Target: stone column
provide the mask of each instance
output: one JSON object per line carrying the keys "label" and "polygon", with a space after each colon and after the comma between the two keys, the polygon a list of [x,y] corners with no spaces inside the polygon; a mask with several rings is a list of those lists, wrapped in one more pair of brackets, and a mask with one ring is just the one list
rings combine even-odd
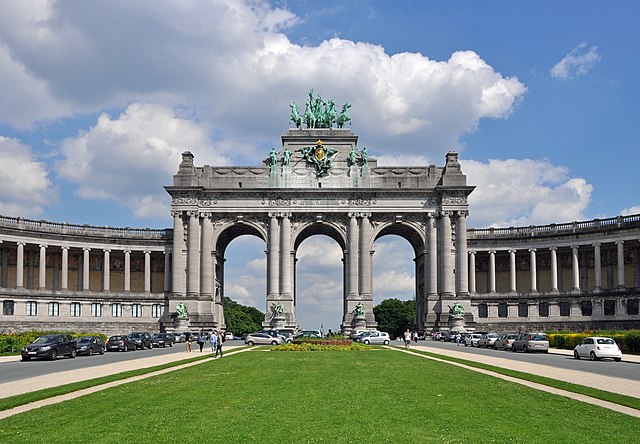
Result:
{"label": "stone column", "polygon": [[510,262],[510,270],[509,274],[510,280],[510,285],[509,292],[515,293],[517,292],[516,279],[516,250],[509,250]]}
{"label": "stone column", "polygon": [[476,272],[475,267],[476,269],[475,263],[476,251],[469,251],[469,292],[475,295],[476,291]]}
{"label": "stone column", "polygon": [[488,252],[489,254],[489,270],[488,289],[489,293],[496,293],[496,270],[495,257],[496,251],[492,250]]}
{"label": "stone column", "polygon": [[456,293],[458,296],[462,295],[466,295],[469,293],[468,282],[468,269],[467,236],[466,211],[457,211],[456,230]]}
{"label": "stone column", "polygon": [[267,286],[268,300],[279,294],[279,244],[280,242],[278,221],[276,213],[269,213],[269,235],[267,243]]}
{"label": "stone column", "polygon": [[172,214],[174,219],[173,239],[172,248],[172,269],[172,295],[177,299],[185,295],[186,288],[185,275],[185,270],[183,258],[184,238],[184,226],[182,218],[182,212],[178,211],[174,211]]}
{"label": "stone column", "polygon": [[103,292],[110,292],[110,249],[103,249],[104,256],[103,263]]}
{"label": "stone column", "polygon": [[280,296],[287,300],[292,299],[292,276],[293,270],[291,252],[291,223],[289,214],[284,214],[281,222],[280,245]]}
{"label": "stone column", "polygon": [[40,250],[39,259],[39,289],[42,290],[46,289],[46,253],[47,245],[39,245]]}
{"label": "stone column", "polygon": [[537,271],[536,252],[536,248],[529,249],[530,255],[530,268],[531,288],[531,292],[533,293],[537,292]]}
{"label": "stone column", "polygon": [[634,263],[633,284],[635,288],[640,287],[640,248],[636,247],[634,250]]}
{"label": "stone column", "polygon": [[199,285],[200,251],[199,252],[200,240],[199,213],[196,211],[191,211],[187,213],[189,218],[187,238],[187,292],[190,297],[197,297],[200,291]]}
{"label": "stone column", "polygon": [[70,247],[66,246],[61,247],[62,251],[61,275],[61,290],[68,290],[68,253]]}
{"label": "stone column", "polygon": [[360,296],[362,300],[371,300],[371,290],[372,268],[370,241],[370,228],[369,215],[365,213],[362,216],[360,224],[359,243],[359,257],[360,261],[359,278],[359,286]]}
{"label": "stone column", "polygon": [[616,241],[617,249],[617,270],[618,284],[618,288],[625,288],[625,272],[624,267],[625,269],[624,258],[624,241],[620,240]]}
{"label": "stone column", "polygon": [[150,293],[151,289],[151,273],[150,254],[150,250],[145,250],[144,253],[144,293]]}
{"label": "stone column", "polygon": [[130,274],[131,270],[130,261],[130,257],[131,251],[129,250],[124,250],[124,292],[130,292]]}
{"label": "stone column", "polygon": [[573,286],[572,291],[580,291],[579,268],[578,251],[579,247],[577,246],[572,246],[572,262],[573,282]]}
{"label": "stone column", "polygon": [[601,243],[597,242],[593,244],[594,250],[594,268],[595,282],[595,286],[594,291],[600,291],[602,287],[601,278]]}
{"label": "stone column", "polygon": [[443,211],[442,214],[440,227],[441,231],[440,235],[441,243],[442,273],[442,294],[450,296],[453,294],[454,290],[452,283],[452,275],[453,267],[451,250],[452,246],[451,233],[451,224],[450,217],[451,213],[448,211]]}
{"label": "stone column", "polygon": [[200,288],[200,293],[203,298],[207,300],[212,300],[213,294],[212,265],[213,228],[212,220],[209,215],[204,214],[202,220],[201,247],[201,251]]}
{"label": "stone column", "polygon": [[[347,294],[349,299],[353,299],[359,295],[358,280],[358,264],[359,260],[358,255],[359,242],[358,235],[358,222],[355,213],[350,213],[349,215],[348,234],[348,244],[347,267],[347,286],[348,284]],[[345,306],[345,312],[347,309],[345,304]]]}
{"label": "stone column", "polygon": [[91,249],[84,246],[83,251],[83,274],[82,291],[89,291],[90,286],[89,277],[89,256]]}
{"label": "stone column", "polygon": [[16,277],[16,288],[24,288],[24,249],[25,243],[18,242],[17,244]]}
{"label": "stone column", "polygon": [[557,256],[557,247],[550,247],[551,261],[551,292],[558,292],[558,279]]}
{"label": "stone column", "polygon": [[171,270],[170,254],[172,250],[165,248],[164,253],[164,258],[163,289],[164,293],[169,293],[171,290],[171,274],[170,270]]}
{"label": "stone column", "polygon": [[438,245],[437,241],[436,218],[435,214],[431,212],[428,215],[425,235],[427,240],[427,257],[425,263],[426,266],[425,271],[425,275],[428,281],[428,295],[433,296],[437,295],[438,289],[438,263],[437,259]]}

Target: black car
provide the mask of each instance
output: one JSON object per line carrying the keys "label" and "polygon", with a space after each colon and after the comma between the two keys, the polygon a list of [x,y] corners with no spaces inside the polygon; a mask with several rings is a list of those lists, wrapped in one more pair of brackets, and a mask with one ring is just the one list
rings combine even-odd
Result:
{"label": "black car", "polygon": [[151,335],[146,332],[134,332],[129,335],[131,339],[135,342],[136,348],[141,349],[147,348],[150,349],[152,348],[152,344]]}
{"label": "black car", "polygon": [[52,334],[38,337],[34,341],[23,348],[21,353],[23,361],[27,361],[33,358],[45,358],[54,360],[61,356],[67,356],[70,358],[75,358],[77,353],[76,346],[76,342],[70,335],[64,334]]}
{"label": "black car", "polygon": [[123,351],[136,350],[136,342],[127,335],[115,335],[108,338],[106,345],[108,351]]}
{"label": "black car", "polygon": [[77,348],[77,355],[83,355],[104,354],[106,347],[105,343],[100,337],[90,336],[84,336],[76,338]]}
{"label": "black car", "polygon": [[175,340],[174,335],[167,333],[157,333],[152,336],[152,345],[155,347],[164,347],[168,346],[173,347]]}

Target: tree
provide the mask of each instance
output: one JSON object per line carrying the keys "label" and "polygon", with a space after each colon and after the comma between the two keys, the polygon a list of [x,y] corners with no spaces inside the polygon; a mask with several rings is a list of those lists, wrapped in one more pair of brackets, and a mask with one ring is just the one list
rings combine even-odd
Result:
{"label": "tree", "polygon": [[254,307],[246,306],[238,303],[227,297],[224,297],[224,311],[226,327],[227,331],[231,332],[235,335],[244,336],[248,334],[262,329],[262,322],[264,319],[264,314]]}
{"label": "tree", "polygon": [[373,310],[378,326],[379,330],[388,332],[392,338],[398,337],[402,337],[403,332],[408,328],[412,328],[415,320],[415,300],[403,301],[394,298],[383,300],[379,305],[374,306]]}

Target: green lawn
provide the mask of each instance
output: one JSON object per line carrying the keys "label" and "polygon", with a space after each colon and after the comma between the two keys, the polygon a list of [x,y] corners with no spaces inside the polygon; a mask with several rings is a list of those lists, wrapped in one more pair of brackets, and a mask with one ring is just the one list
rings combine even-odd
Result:
{"label": "green lawn", "polygon": [[410,443],[433,442],[462,443],[569,443],[636,442],[640,428],[639,419],[441,363],[386,349],[362,352],[246,352],[125,385],[19,415],[0,421],[0,442],[128,443],[132,442],[219,443],[294,443],[315,442],[338,443]]}

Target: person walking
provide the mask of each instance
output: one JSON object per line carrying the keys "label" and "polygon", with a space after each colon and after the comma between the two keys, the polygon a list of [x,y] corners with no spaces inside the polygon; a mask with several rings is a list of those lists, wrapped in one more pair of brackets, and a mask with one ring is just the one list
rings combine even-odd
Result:
{"label": "person walking", "polygon": [[200,352],[204,351],[203,350],[203,347],[205,342],[205,338],[203,332],[200,332],[200,333],[197,338],[197,342],[199,346]]}
{"label": "person walking", "polygon": [[191,352],[191,348],[192,342],[191,334],[190,332],[186,332],[185,335],[185,344],[186,352]]}
{"label": "person walking", "polygon": [[215,357],[217,357],[219,352],[221,358],[223,355],[223,351],[222,346],[223,348],[223,342],[225,341],[224,334],[223,332],[219,331],[218,334],[218,341],[217,341]]}
{"label": "person walking", "polygon": [[411,342],[411,333],[409,329],[407,329],[404,334],[404,339],[405,349],[409,349],[409,346]]}
{"label": "person walking", "polygon": [[216,351],[217,347],[217,339],[218,341],[217,335],[215,330],[213,331],[212,331],[209,337],[210,345],[211,345],[212,353],[213,353]]}

